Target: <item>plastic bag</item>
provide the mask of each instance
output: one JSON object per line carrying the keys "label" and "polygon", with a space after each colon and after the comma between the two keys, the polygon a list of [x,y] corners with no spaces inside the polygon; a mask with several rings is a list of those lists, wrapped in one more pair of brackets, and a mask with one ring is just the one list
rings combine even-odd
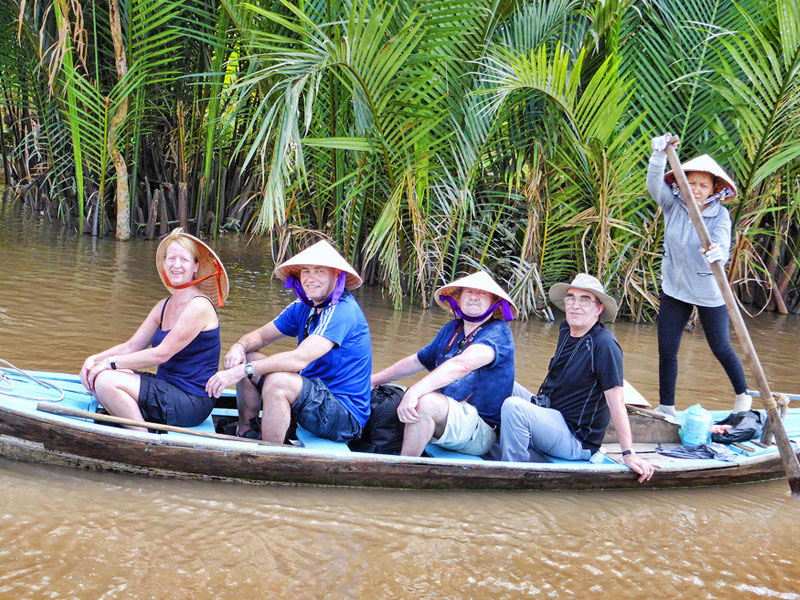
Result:
{"label": "plastic bag", "polygon": [[718,425],[729,425],[731,427],[720,433],[712,433],[711,437],[713,442],[728,444],[735,442],[742,442],[760,436],[765,422],[765,418],[763,414],[754,410],[748,410],[735,413],[731,413],[728,417],[716,423]]}

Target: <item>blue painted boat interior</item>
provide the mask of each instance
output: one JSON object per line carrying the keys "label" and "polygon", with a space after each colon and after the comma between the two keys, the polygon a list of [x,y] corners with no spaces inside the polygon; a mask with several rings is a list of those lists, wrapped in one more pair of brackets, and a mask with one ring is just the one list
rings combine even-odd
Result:
{"label": "blue painted boat interior", "polygon": [[[24,376],[4,370],[0,379],[0,404],[22,411],[35,412],[37,401],[55,400],[58,394],[52,390],[43,387]],[[98,403],[82,386],[77,375],[32,371],[30,375],[57,386],[64,391],[64,399],[60,404],[84,411],[95,412]],[[539,463],[543,468],[550,467],[599,470],[618,469],[621,465],[601,451],[589,461],[568,461],[547,456],[549,464]],[[353,453],[346,444],[317,437],[301,427],[297,427],[298,442],[305,448],[328,454],[347,455]],[[425,451],[431,458],[451,461],[461,461],[470,463],[482,461],[481,457],[466,455],[429,444]],[[742,461],[776,451],[775,446],[763,448],[752,442],[743,442],[744,450],[732,445],[728,447],[740,456]],[[789,438],[800,438],[800,409],[791,409],[783,421]],[[190,429],[211,433],[215,431],[213,417],[236,415],[235,409],[215,409],[211,416],[201,424]],[[685,459],[680,461],[681,467],[727,466],[731,463],[702,459]],[[711,411],[714,422],[722,420],[728,415],[728,411]],[[60,421],[69,420],[74,418],[47,413],[48,418]],[[168,432],[170,436],[191,436],[187,434]],[[225,395],[231,397],[235,395],[234,390],[226,390]],[[11,394],[29,396],[34,399],[17,398]],[[93,425],[100,428],[104,425]]]}

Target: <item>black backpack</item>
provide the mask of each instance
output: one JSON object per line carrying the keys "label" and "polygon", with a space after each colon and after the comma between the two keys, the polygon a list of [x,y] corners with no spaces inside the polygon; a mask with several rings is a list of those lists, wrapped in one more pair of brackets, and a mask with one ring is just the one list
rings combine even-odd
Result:
{"label": "black backpack", "polygon": [[397,408],[401,401],[405,392],[405,387],[393,384],[379,385],[371,391],[371,414],[359,438],[349,443],[350,448],[355,451],[388,454],[399,454],[401,449],[404,430],[404,425],[397,416]]}

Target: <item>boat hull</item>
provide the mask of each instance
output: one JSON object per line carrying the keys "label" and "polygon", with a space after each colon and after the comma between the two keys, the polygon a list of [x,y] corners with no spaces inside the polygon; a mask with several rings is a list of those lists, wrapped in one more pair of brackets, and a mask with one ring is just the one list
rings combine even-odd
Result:
{"label": "boat hull", "polygon": [[87,420],[65,418],[35,410],[35,403],[2,402],[0,397],[0,453],[11,459],[144,475],[257,483],[424,489],[571,490],[687,487],[736,484],[779,478],[784,474],[777,452],[766,452],[759,456],[747,456],[735,464],[716,461],[673,461],[664,464],[649,482],[639,485],[636,475],[620,464],[562,463],[510,463],[490,461],[403,457],[352,452],[344,453],[328,452],[288,446],[273,446],[176,434],[160,435],[104,426]]}

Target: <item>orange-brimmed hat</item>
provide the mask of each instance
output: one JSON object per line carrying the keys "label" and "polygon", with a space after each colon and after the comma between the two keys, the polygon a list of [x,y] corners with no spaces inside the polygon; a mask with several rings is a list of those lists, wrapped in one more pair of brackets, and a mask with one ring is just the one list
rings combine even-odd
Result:
{"label": "orange-brimmed hat", "polygon": [[[738,192],[733,180],[711,156],[705,154],[694,158],[681,165],[684,172],[704,172],[710,174],[715,180],[715,184],[720,180],[728,187],[733,190],[733,195],[726,197],[721,201],[726,202],[733,200],[737,196]],[[664,181],[671,185],[676,182],[672,169],[664,174]],[[715,185],[715,192],[721,191]]]}
{"label": "orange-brimmed hat", "polygon": [[[229,280],[224,265],[214,251],[203,241],[189,234],[183,232],[182,228],[177,228],[162,240],[157,249],[155,261],[158,272],[163,284],[172,293],[176,290],[195,285],[199,291],[205,295],[218,307],[223,307],[229,293]],[[167,248],[171,242],[176,241],[177,237],[187,238],[195,245],[199,267],[193,281],[176,287],[172,286],[163,267]]]}
{"label": "orange-brimmed hat", "polygon": [[349,290],[356,289],[362,285],[362,279],[351,265],[325,240],[321,240],[276,267],[274,272],[280,279],[285,281],[287,277],[293,276],[299,279],[300,272],[303,266],[320,266],[329,267],[346,273],[345,287]]}
{"label": "orange-brimmed hat", "polygon": [[[455,297],[453,295],[456,291],[464,288],[468,288],[480,290],[493,294],[498,297],[501,301],[505,301],[510,307],[513,319],[517,314],[517,308],[509,296],[495,281],[487,272],[479,271],[470,275],[461,278],[441,287],[435,292],[434,297],[435,302],[442,308],[446,310],[452,310],[448,301],[442,299],[441,296]],[[503,314],[502,306],[498,306],[494,313],[494,316],[501,319],[505,318]]]}

